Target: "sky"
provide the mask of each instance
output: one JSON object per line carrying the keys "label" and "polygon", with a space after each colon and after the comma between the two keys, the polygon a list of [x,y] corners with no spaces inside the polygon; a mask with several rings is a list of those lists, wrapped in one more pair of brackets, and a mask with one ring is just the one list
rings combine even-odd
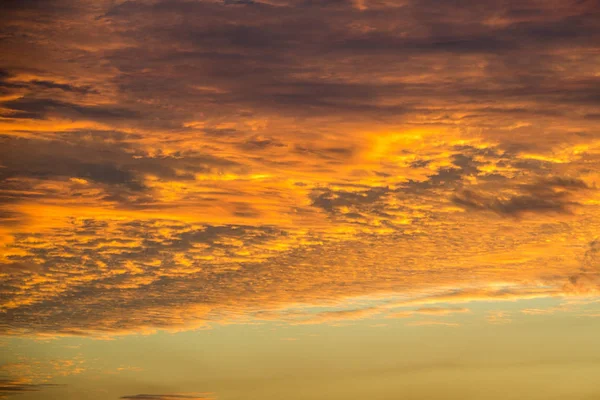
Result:
{"label": "sky", "polygon": [[600,351],[596,341],[600,324],[600,0],[2,0],[0,8],[0,399],[242,400],[557,399],[589,400],[599,398]]}

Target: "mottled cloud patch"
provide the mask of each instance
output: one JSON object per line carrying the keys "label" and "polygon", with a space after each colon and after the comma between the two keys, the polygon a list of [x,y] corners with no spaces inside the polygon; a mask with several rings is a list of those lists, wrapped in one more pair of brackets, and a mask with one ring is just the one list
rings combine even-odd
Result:
{"label": "mottled cloud patch", "polygon": [[56,379],[69,376],[78,375],[86,371],[86,364],[81,355],[70,358],[59,358],[35,357],[19,356],[17,362],[11,362],[0,365],[0,372],[8,376],[9,380],[30,384],[34,389],[36,385],[41,387],[48,386],[61,386],[49,383]]}

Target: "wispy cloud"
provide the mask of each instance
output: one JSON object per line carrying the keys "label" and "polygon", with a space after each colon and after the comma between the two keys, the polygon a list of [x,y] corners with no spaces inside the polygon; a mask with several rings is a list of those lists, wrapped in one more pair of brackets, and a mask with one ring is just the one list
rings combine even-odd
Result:
{"label": "wispy cloud", "polygon": [[486,320],[491,324],[507,324],[512,322],[512,320],[510,316],[510,313],[505,311],[491,311],[487,313]]}
{"label": "wispy cloud", "polygon": [[461,325],[458,323],[447,322],[441,321],[411,321],[413,322],[409,322],[405,325],[410,326],[438,326],[453,327],[457,327]]}
{"label": "wispy cloud", "polygon": [[211,394],[204,393],[206,394],[140,394],[124,396],[120,397],[120,399],[129,400],[179,400],[183,399],[194,400],[211,400],[215,397],[206,397]]}
{"label": "wispy cloud", "polygon": [[22,393],[31,392],[37,392],[46,389],[63,386],[62,385],[50,384],[45,383],[41,384],[35,384],[25,381],[27,380],[11,379],[0,379],[0,398],[7,398],[10,396],[17,395]]}

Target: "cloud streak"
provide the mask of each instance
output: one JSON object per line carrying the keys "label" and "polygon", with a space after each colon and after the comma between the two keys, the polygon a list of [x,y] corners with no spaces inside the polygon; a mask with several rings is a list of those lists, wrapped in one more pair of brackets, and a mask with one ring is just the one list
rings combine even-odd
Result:
{"label": "cloud streak", "polygon": [[57,387],[62,385],[50,384],[35,384],[29,383],[25,381],[16,379],[0,379],[0,398],[7,398],[20,394],[30,392],[36,392],[49,388]]}
{"label": "cloud streak", "polygon": [[138,394],[136,395],[129,395],[120,397],[120,399],[135,400],[177,400],[181,399],[198,400],[209,400],[213,397],[207,397],[203,395],[176,394]]}

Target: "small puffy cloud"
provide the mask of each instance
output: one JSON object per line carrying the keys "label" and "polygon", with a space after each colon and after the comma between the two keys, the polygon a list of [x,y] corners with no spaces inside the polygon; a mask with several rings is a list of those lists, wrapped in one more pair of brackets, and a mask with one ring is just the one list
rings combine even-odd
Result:
{"label": "small puffy cloud", "polygon": [[487,323],[499,325],[511,323],[513,321],[510,317],[510,313],[505,311],[489,311],[486,316]]}

